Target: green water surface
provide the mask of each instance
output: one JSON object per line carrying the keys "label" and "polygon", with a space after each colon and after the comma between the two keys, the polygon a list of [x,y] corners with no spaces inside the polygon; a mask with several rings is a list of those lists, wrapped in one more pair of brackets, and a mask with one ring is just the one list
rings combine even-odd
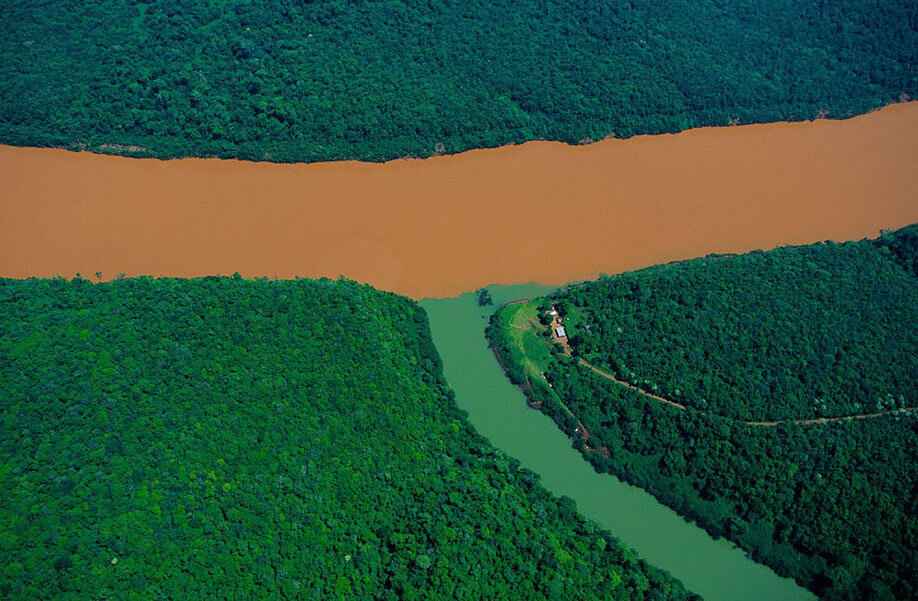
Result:
{"label": "green water surface", "polygon": [[772,570],[747,558],[745,552],[723,539],[715,540],[703,530],[687,522],[648,493],[607,474],[598,474],[571,446],[571,442],[548,417],[528,407],[521,391],[508,381],[483,337],[489,316],[500,305],[514,300],[547,294],[551,289],[534,285],[488,287],[495,305],[479,308],[474,292],[452,299],[425,299],[421,303],[429,316],[433,339],[443,360],[446,378],[455,392],[458,405],[469,414],[470,423],[496,447],[519,460],[523,466],[540,475],[543,486],[556,495],[566,495],[574,500],[581,514],[596,521],[638,552],[648,562],[666,570],[708,601],[792,601],[816,598],[790,579],[778,577]]}

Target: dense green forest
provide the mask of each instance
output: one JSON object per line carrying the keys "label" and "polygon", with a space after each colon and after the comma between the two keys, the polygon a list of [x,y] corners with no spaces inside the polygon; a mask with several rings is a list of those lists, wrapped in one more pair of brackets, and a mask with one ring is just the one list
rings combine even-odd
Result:
{"label": "dense green forest", "polygon": [[578,142],[680,130],[698,126],[848,116],[915,95],[918,85],[918,12],[913,0],[795,0],[646,0],[514,1],[450,0],[316,1],[300,0],[8,0],[0,3],[0,142],[18,145],[59,146],[141,156],[214,156],[277,161],[310,161],[353,158],[376,160],[446,153],[538,139]]}
{"label": "dense green forest", "polygon": [[0,590],[2,599],[505,599],[690,599],[680,584],[639,560],[615,538],[578,516],[570,499],[550,497],[532,474],[495,450],[471,429],[446,386],[423,310],[407,299],[342,280],[249,281],[238,277],[185,280],[138,278],[95,285],[83,280],[0,280]]}
{"label": "dense green forest", "polygon": [[[747,425],[746,418],[778,417],[787,419],[893,410],[903,404],[914,405],[918,360],[918,284],[913,262],[918,253],[918,225],[871,240],[842,244],[828,243],[734,256],[718,256],[655,267],[571,287],[534,303],[541,312],[553,304],[562,312],[573,349],[570,357],[547,338],[547,326],[537,323],[523,340],[517,331],[526,306],[503,307],[487,332],[512,380],[524,387],[532,403],[554,419],[597,470],[610,472],[647,490],[712,533],[729,538],[782,574],[792,576],[827,600],[915,599],[918,587],[918,413],[899,411],[877,418],[802,425],[786,423],[773,427]],[[603,377],[579,362],[583,359],[662,396],[680,390],[684,411]],[[782,374],[782,387],[772,386],[771,374]],[[710,391],[704,387],[711,380],[719,383]],[[809,400],[820,396],[816,409]]]}
{"label": "dense green forest", "polygon": [[[888,247],[865,241],[845,244],[829,243],[681,262],[605,278],[589,285],[572,288],[558,298],[558,307],[572,326],[571,344],[578,355],[635,385],[688,406],[731,417],[753,420],[801,419],[875,412],[916,403],[918,388],[918,289],[914,274],[890,260]],[[915,240],[918,225],[897,235]]]}

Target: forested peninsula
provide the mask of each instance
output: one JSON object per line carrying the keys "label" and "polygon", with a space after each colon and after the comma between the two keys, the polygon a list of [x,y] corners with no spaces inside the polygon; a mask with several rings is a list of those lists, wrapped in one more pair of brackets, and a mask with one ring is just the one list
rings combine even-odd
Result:
{"label": "forested peninsula", "polygon": [[614,537],[578,516],[569,498],[554,499],[539,485],[537,477],[494,449],[470,427],[445,383],[424,310],[408,299],[343,280],[253,280],[213,277],[190,280],[138,278],[94,284],[84,279],[0,280],[0,597],[12,600],[69,599],[333,599],[350,600],[508,599],[684,600],[696,598],[670,577],[640,561]]}
{"label": "forested peninsula", "polygon": [[[643,488],[713,534],[729,538],[783,575],[789,575],[827,600],[908,600],[918,596],[918,412],[914,411],[918,379],[918,224],[869,240],[781,248],[735,256],[715,256],[654,267],[569,287],[549,297],[504,307],[493,318],[487,333],[511,379],[525,389],[531,404],[551,416],[598,471],[612,473]],[[557,337],[558,324],[548,312],[557,310],[565,336]]]}
{"label": "forested peninsula", "polygon": [[209,156],[283,162],[352,159],[374,161],[448,153],[540,139],[580,143],[606,138],[680,131],[691,127],[850,116],[916,95],[918,39],[916,4],[911,0],[825,2],[821,0],[581,1],[434,1],[171,0],[10,0],[0,3],[0,64],[0,143],[24,146],[52,146],[151,157]]}

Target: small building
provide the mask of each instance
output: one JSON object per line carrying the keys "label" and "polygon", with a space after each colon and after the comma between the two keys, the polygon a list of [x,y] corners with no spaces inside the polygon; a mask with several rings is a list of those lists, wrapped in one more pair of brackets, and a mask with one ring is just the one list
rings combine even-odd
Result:
{"label": "small building", "polygon": [[547,314],[553,317],[557,315],[558,314],[556,310],[555,309],[551,309],[545,312],[547,313]]}
{"label": "small building", "polygon": [[566,333],[565,328],[563,326],[555,328],[555,332],[557,336],[557,337],[562,338],[566,337]]}

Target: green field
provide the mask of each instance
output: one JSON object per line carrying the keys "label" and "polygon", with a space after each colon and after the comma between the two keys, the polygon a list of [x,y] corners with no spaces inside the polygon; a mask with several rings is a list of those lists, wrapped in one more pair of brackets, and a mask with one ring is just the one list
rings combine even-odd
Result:
{"label": "green field", "polygon": [[506,311],[502,313],[502,318],[506,320],[501,326],[506,328],[511,341],[510,354],[512,361],[525,367],[527,378],[539,378],[548,366],[550,358],[551,344],[550,338],[539,336],[540,331],[537,307],[540,301],[533,300],[508,306]]}

